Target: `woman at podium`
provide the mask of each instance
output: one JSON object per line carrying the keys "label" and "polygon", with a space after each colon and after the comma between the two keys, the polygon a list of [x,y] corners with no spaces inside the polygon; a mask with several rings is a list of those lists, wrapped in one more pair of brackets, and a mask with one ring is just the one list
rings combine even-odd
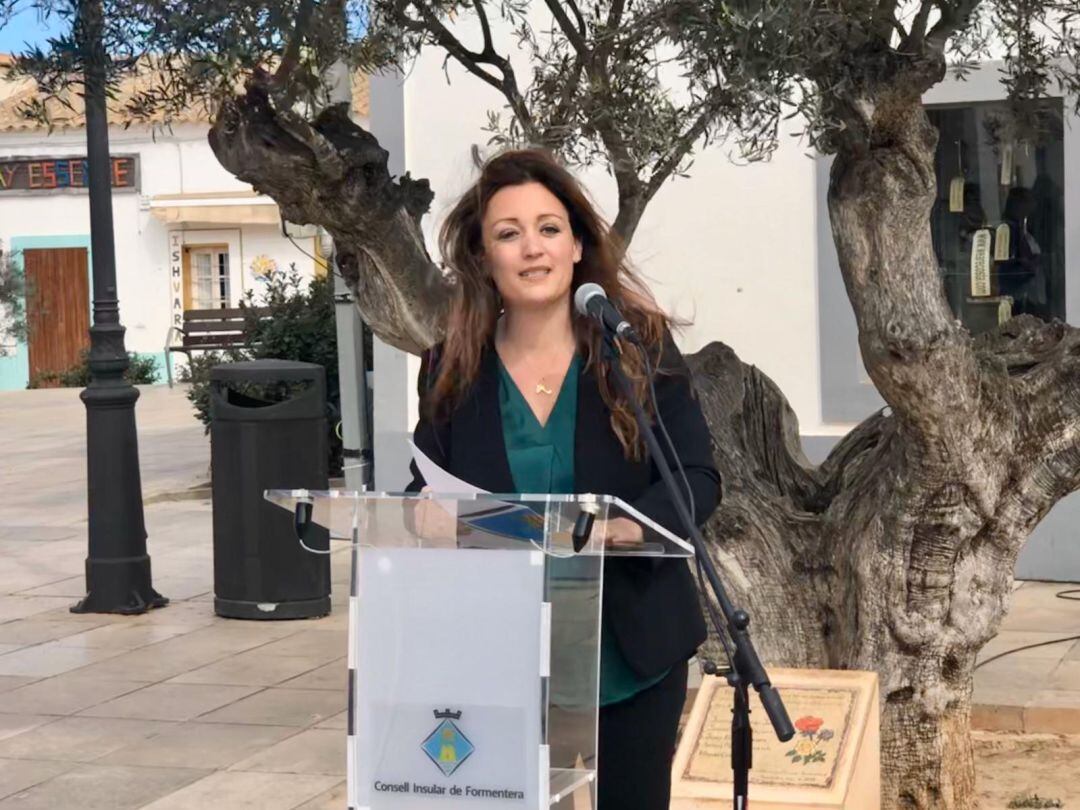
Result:
{"label": "woman at podium", "polygon": [[[451,474],[491,492],[604,493],[616,496],[679,537],[686,534],[656,466],[647,457],[631,407],[617,395],[602,348],[599,323],[574,313],[572,298],[580,284],[595,282],[638,333],[653,362],[657,407],[683,465],[698,524],[704,523],[720,500],[720,479],[712,458],[710,434],[692,389],[687,367],[670,335],[671,322],[627,262],[620,245],[573,176],[543,150],[520,150],[494,156],[447,217],[440,234],[442,256],[459,280],[444,342],[425,353],[420,376],[421,418],[413,435],[416,446]],[[696,590],[686,560],[607,559],[601,629],[598,801],[601,810],[661,810],[668,807],[676,730],[686,696],[687,662],[707,636]],[[644,364],[638,352],[627,349],[620,360],[638,399],[656,420]],[[601,529],[608,544],[641,542],[642,526],[623,516],[605,522]],[[426,485],[414,463],[410,491]]]}

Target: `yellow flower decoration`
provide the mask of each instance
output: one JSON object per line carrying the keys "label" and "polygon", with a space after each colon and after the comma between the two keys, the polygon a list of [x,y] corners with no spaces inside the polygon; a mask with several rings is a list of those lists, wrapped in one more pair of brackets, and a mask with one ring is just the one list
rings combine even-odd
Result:
{"label": "yellow flower decoration", "polygon": [[274,272],[277,268],[277,262],[272,258],[264,254],[260,254],[251,261],[250,268],[252,273],[257,276],[267,276]]}
{"label": "yellow flower decoration", "polygon": [[801,740],[796,744],[795,749],[796,753],[801,756],[806,756],[813,752],[815,747],[813,743],[809,740]]}

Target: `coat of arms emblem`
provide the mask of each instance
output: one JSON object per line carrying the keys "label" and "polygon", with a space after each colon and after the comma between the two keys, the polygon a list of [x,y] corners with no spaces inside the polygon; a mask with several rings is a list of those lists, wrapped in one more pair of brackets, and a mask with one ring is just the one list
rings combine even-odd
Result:
{"label": "coat of arms emblem", "polygon": [[421,748],[446,777],[452,775],[476,748],[461,731],[455,721],[460,720],[462,711],[455,712],[447,709],[434,711],[435,718],[441,721],[435,729],[421,744]]}

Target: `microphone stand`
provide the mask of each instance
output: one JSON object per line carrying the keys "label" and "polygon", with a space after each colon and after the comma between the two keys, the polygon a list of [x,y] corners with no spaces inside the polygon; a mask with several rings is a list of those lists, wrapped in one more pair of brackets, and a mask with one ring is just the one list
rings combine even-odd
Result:
{"label": "microphone stand", "polygon": [[[636,397],[619,361],[621,354],[613,336],[604,328],[605,355],[622,395],[632,408],[642,436],[667,488],[686,531],[692,542],[698,562],[704,571],[727,624],[726,631],[734,646],[733,667],[724,677],[734,690],[731,748],[735,810],[747,810],[749,773],[752,766],[752,737],[748,691],[750,685],[756,689],[778,739],[785,742],[794,736],[794,730],[779,694],[772,685],[751,641],[748,629],[750,618],[746,611],[733,607],[712,560],[706,550],[704,540],[668,465],[648,419]],[[710,612],[715,629],[722,640],[725,628],[721,626],[714,613]]]}

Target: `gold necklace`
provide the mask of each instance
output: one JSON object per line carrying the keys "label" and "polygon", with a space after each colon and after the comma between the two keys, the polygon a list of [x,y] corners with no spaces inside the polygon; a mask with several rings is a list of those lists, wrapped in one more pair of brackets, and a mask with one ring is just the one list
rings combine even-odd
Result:
{"label": "gold necklace", "polygon": [[[543,374],[535,384],[534,389],[535,395],[553,396],[555,393],[555,389],[547,386],[544,382],[544,380],[549,374]],[[523,365],[527,366],[526,370],[535,373],[535,366],[522,361],[518,361]]]}

